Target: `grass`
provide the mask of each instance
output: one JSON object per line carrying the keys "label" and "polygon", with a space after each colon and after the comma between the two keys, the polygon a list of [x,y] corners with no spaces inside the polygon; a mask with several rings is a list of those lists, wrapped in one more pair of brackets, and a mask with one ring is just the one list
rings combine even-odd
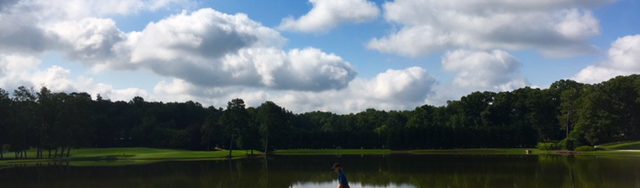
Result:
{"label": "grass", "polygon": [[[194,151],[167,149],[145,148],[87,148],[83,149],[73,149],[70,157],[65,160],[39,159],[33,159],[17,160],[13,159],[13,153],[5,153],[5,159],[0,161],[0,168],[19,166],[30,166],[46,164],[57,164],[61,163],[73,166],[115,166],[145,164],[166,161],[220,160],[226,160],[228,151]],[[450,149],[428,150],[403,150],[373,149],[298,149],[280,150],[274,151],[273,155],[290,156],[338,155],[382,155],[399,154],[422,155],[526,155],[530,154],[535,155],[574,155],[597,156],[618,156],[622,157],[631,156],[640,156],[640,150],[632,151],[636,149],[640,149],[640,141],[631,142],[608,144],[599,147],[606,149],[601,151],[576,152],[560,151],[546,151],[534,149],[514,148],[503,148],[495,149],[491,148],[469,149]],[[249,151],[241,150],[237,150],[233,152],[233,159],[249,157]],[[35,156],[35,150],[30,150],[26,153],[31,157]],[[263,155],[258,151],[254,151],[254,155]]]}
{"label": "grass", "polygon": [[527,154],[525,150],[530,150],[532,154],[545,154],[551,152],[542,151],[534,149],[508,148],[506,149],[480,148],[482,149],[444,149],[422,150],[399,150],[377,149],[302,149],[280,150],[274,152],[275,155],[378,155],[401,154],[426,155],[497,155],[510,155]]}
{"label": "grass", "polygon": [[289,149],[285,150],[278,150],[273,153],[276,155],[384,155],[391,154],[393,151],[386,149]]}
{"label": "grass", "polygon": [[[396,150],[374,149],[306,149],[279,150],[274,152],[275,155],[290,156],[338,155],[381,155],[398,154],[421,155],[564,155],[562,156],[571,155],[598,156],[619,156],[623,157],[632,156],[636,156],[640,157],[640,150],[636,151],[624,150],[584,151],[580,152],[561,150],[553,150],[551,151],[528,148],[474,148],[470,149],[440,149],[418,150]],[[528,149],[530,153],[526,153]]]}
{"label": "grass", "polygon": [[632,141],[630,142],[621,142],[605,144],[599,146],[597,147],[602,148],[606,150],[640,150],[640,141]]}
{"label": "grass", "polygon": [[[87,148],[85,149],[78,149],[72,150],[71,155],[68,159],[64,160],[42,159],[35,159],[15,160],[13,153],[5,153],[5,160],[0,160],[0,168],[3,166],[26,166],[44,164],[67,163],[72,166],[117,166],[124,165],[145,164],[166,161],[182,161],[205,160],[227,160],[228,151],[194,151],[166,149],[144,148]],[[241,150],[235,150],[233,153],[233,159],[243,158],[249,156],[249,151]],[[29,157],[35,156],[35,151],[31,150],[27,152]],[[260,155],[260,152],[254,150],[254,155]],[[48,154],[45,151],[45,156]]]}
{"label": "grass", "polygon": [[477,149],[456,149],[434,150],[412,150],[407,152],[411,154],[424,155],[434,155],[438,154],[453,155],[526,155],[528,150],[531,152],[528,154],[546,154],[546,152],[539,150],[535,149],[515,148],[481,148]]}

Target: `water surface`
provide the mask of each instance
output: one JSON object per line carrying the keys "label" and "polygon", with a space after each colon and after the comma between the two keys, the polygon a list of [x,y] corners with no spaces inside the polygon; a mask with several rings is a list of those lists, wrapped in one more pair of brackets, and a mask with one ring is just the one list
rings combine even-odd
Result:
{"label": "water surface", "polygon": [[299,187],[322,188],[327,187],[336,188],[335,175],[329,169],[334,161],[342,163],[353,187],[384,187],[397,188],[430,187],[592,187],[640,187],[640,158],[632,157],[605,157],[583,156],[578,157],[507,155],[480,156],[470,155],[388,155],[386,156],[285,156],[227,161],[167,162],[143,165],[112,167],[81,167],[59,166],[31,167],[0,169],[0,187],[94,188],[165,187],[221,188],[244,187],[272,187],[276,188]]}

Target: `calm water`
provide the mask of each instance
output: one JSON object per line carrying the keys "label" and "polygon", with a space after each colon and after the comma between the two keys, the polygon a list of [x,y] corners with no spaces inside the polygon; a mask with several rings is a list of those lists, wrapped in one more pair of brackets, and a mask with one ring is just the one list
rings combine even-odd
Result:
{"label": "calm water", "polygon": [[208,188],[261,187],[285,188],[289,187],[332,188],[337,187],[335,176],[329,169],[333,162],[341,162],[353,187],[400,187],[404,188],[423,187],[582,187],[640,187],[640,158],[574,157],[546,156],[450,156],[446,155],[424,156],[390,155],[392,156],[377,156],[275,157],[267,159],[249,159],[233,161],[181,162],[169,162],[146,165],[115,167],[70,167],[58,166],[0,169],[0,187],[94,188],[160,187]]}

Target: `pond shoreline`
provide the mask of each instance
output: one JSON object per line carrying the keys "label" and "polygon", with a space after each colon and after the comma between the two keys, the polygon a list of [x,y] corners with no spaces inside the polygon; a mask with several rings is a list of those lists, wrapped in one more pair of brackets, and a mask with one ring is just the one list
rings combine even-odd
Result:
{"label": "pond shoreline", "polygon": [[[91,166],[117,166],[147,164],[160,162],[179,161],[198,161],[221,160],[228,160],[228,151],[223,150],[217,151],[196,151],[165,149],[145,148],[84,148],[73,150],[70,158],[46,159],[18,159],[6,158],[0,161],[0,169],[10,167],[50,165]],[[590,151],[582,152],[561,150],[557,151],[548,151],[526,148],[470,148],[468,149],[440,149],[418,150],[399,150],[377,149],[297,149],[277,150],[268,155],[279,156],[314,156],[369,155],[547,155],[570,156],[635,156],[640,157],[640,150],[616,150]],[[245,150],[234,150],[232,160],[259,157],[263,157],[264,153],[254,150],[253,152]]]}

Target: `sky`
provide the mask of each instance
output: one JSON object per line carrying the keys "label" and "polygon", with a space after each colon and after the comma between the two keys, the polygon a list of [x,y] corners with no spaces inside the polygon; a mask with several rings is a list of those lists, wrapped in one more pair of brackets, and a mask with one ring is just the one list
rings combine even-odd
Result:
{"label": "sky", "polygon": [[195,101],[207,106],[225,107],[232,98],[242,98],[250,106],[257,106],[266,101],[272,101],[294,112],[324,111],[351,113],[373,108],[384,110],[408,110],[425,104],[440,105],[475,91],[509,91],[524,87],[546,88],[559,79],[570,79],[585,83],[600,83],[616,76],[640,73],[640,1],[632,0],[387,0],[276,0],[266,1],[232,0],[2,0],[0,4],[0,87],[10,92],[19,86],[38,88],[44,87],[61,92],[89,92],[94,98],[99,95],[106,99],[128,101],[136,95],[148,101],[178,102]]}

